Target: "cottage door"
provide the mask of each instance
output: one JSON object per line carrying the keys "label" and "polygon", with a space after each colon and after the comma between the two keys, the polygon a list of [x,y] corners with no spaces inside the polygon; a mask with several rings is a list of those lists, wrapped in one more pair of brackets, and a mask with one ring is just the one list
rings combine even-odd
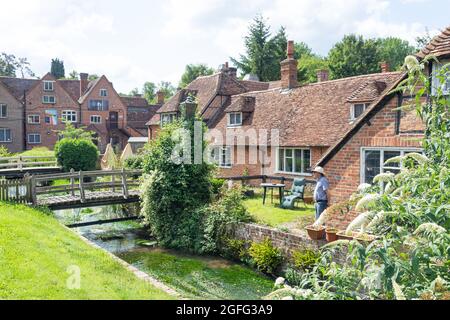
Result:
{"label": "cottage door", "polygon": [[118,127],[118,112],[111,111],[110,113],[109,111],[110,128],[113,129],[117,129]]}

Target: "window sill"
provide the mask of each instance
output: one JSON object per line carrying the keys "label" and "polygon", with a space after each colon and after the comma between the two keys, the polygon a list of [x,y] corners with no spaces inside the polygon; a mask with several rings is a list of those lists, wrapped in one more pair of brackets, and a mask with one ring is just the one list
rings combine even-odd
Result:
{"label": "window sill", "polygon": [[233,167],[231,166],[218,166],[218,168],[223,169],[230,169]]}
{"label": "window sill", "polygon": [[276,171],[273,173],[278,174],[291,175],[296,176],[311,177],[314,175],[311,173],[300,173],[288,172],[280,171]]}
{"label": "window sill", "polygon": [[242,123],[241,125],[227,125],[227,128],[238,128],[242,127]]}

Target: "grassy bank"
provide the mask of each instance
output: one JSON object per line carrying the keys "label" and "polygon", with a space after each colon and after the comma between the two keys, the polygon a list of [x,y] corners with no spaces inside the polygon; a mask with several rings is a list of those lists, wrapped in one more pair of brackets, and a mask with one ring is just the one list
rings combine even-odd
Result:
{"label": "grassy bank", "polygon": [[234,299],[257,300],[271,292],[273,288],[273,280],[247,267],[216,257],[204,257],[185,255],[172,251],[160,249],[148,249],[125,253],[120,255],[123,259],[168,285],[186,297],[196,299],[225,299],[229,300]]}
{"label": "grassy bank", "polygon": [[[53,218],[33,209],[23,206],[0,203],[0,299],[169,299],[169,295],[139,279],[104,252],[90,246],[84,242],[76,235],[62,226]],[[72,274],[67,271],[80,269],[80,289],[68,289],[67,282]]]}

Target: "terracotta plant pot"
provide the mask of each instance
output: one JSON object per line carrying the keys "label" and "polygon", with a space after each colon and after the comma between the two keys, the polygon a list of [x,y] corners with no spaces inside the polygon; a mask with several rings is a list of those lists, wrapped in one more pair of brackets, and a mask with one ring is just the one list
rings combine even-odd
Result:
{"label": "terracotta plant pot", "polygon": [[311,197],[304,197],[304,199],[303,199],[305,204],[313,204],[313,198]]}
{"label": "terracotta plant pot", "polygon": [[339,240],[353,240],[353,235],[354,234],[350,235],[345,234],[345,231],[339,231],[338,233],[337,231],[337,236]]}
{"label": "terracotta plant pot", "polygon": [[359,235],[354,237],[354,239],[361,243],[361,244],[366,245],[370,244],[372,242],[376,239],[376,236],[367,234],[363,235]]}
{"label": "terracotta plant pot", "polygon": [[327,242],[333,242],[338,240],[338,238],[337,233],[339,232],[338,230],[333,228],[328,228],[330,229],[326,229],[326,238]]}
{"label": "terracotta plant pot", "polygon": [[313,240],[320,240],[324,238],[325,236],[325,228],[323,227],[319,227],[307,226],[306,229],[309,237]]}

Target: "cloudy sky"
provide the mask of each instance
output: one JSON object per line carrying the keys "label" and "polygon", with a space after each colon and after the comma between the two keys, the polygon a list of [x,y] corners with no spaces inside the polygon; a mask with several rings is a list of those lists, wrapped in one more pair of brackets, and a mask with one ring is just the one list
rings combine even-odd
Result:
{"label": "cloudy sky", "polygon": [[282,25],[286,27],[290,39],[307,42],[317,53],[324,55],[346,33],[358,33],[368,37],[383,36],[397,36],[413,42],[415,37],[424,33],[427,26],[432,34],[450,25],[448,18],[450,4],[449,0],[188,0],[126,0],[15,0],[1,2],[0,13],[0,52],[5,52],[28,58],[36,74],[40,76],[49,71],[51,58],[57,57],[65,61],[66,73],[74,69],[80,72],[106,74],[120,92],[126,93],[136,87],[140,88],[145,81],[171,81],[177,85],[186,63],[206,63],[215,69],[231,57],[243,52],[243,37],[252,18],[258,13],[267,18],[274,31]]}

